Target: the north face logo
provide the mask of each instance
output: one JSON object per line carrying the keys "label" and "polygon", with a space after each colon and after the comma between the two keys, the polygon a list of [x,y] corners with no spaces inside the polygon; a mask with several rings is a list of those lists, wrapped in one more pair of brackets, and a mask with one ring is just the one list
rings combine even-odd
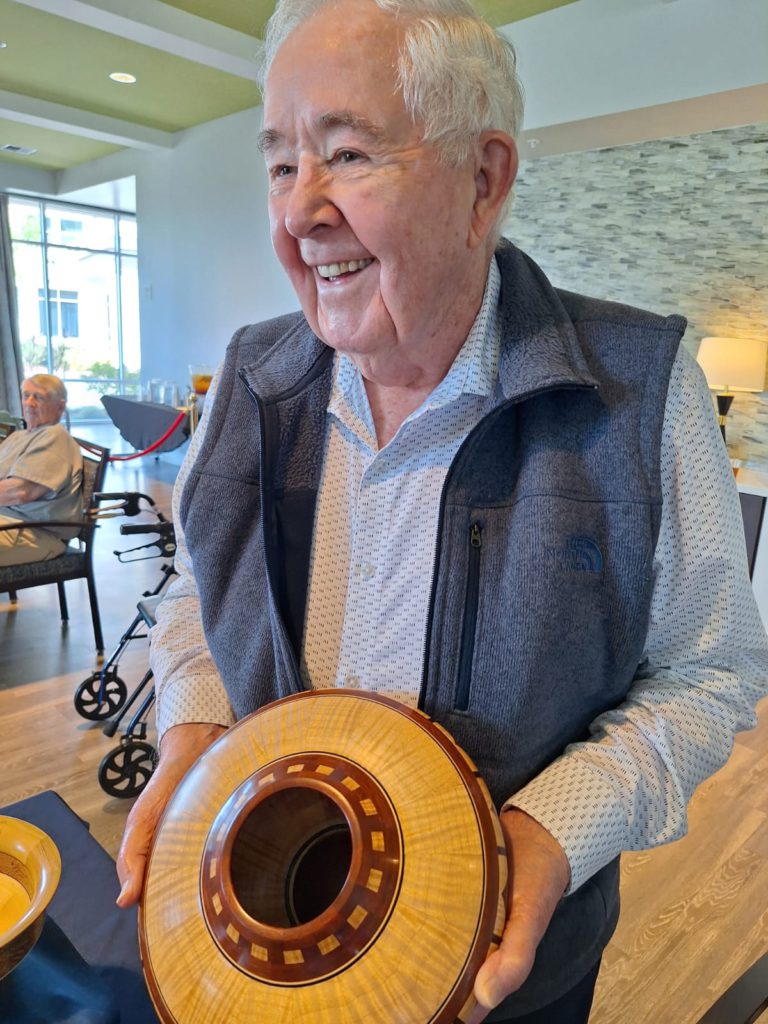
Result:
{"label": "the north face logo", "polygon": [[572,572],[601,572],[603,568],[603,556],[597,544],[591,537],[573,535],[567,538],[564,546],[560,548],[549,548],[547,552],[550,558],[554,560],[561,571]]}

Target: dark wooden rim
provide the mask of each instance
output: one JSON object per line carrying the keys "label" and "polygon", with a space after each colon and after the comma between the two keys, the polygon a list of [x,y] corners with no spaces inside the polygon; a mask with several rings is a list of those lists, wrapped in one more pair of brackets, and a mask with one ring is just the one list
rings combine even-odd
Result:
{"label": "dark wooden rim", "polygon": [[[333,753],[303,752],[265,764],[235,790],[213,822],[202,858],[200,884],[202,908],[208,928],[218,947],[240,970],[266,983],[285,985],[309,985],[345,969],[367,950],[391,915],[401,880],[403,860],[403,840],[395,812],[384,790],[368,772],[352,761]],[[300,788],[312,790],[324,795],[340,808],[349,827],[352,841],[352,857],[347,879],[332,903],[316,919],[294,927],[277,927],[255,920],[240,906],[234,891],[231,876],[232,851],[242,825],[268,799],[281,791]]]}

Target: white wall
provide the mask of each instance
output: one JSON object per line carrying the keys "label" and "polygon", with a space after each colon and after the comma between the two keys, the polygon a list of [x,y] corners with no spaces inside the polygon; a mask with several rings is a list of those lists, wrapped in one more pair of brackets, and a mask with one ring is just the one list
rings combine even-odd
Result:
{"label": "white wall", "polygon": [[297,308],[294,294],[271,248],[266,207],[266,174],[254,141],[260,126],[260,111],[249,110],[188,131],[172,151],[153,158],[137,177],[137,210],[139,229],[142,353],[143,374],[186,381],[188,362],[218,362],[235,328]]}
{"label": "white wall", "polygon": [[765,83],[768,66],[768,3],[764,0],[582,0],[515,23],[502,30],[514,42],[527,98],[525,128],[530,129],[667,103]]}
{"label": "white wall", "polygon": [[123,152],[63,173],[59,180],[58,195],[71,193],[99,182],[135,174],[138,229],[142,359],[142,378],[173,379],[183,386],[187,385],[189,362],[219,362],[228,341],[239,326],[298,308],[294,294],[271,248],[266,207],[266,173],[255,143],[261,116],[261,108],[235,114],[180,133],[174,149],[160,152]]}

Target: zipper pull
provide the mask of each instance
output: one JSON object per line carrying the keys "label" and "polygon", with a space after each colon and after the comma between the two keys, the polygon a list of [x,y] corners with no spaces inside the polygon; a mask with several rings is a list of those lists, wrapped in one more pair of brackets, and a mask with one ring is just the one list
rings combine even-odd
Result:
{"label": "zipper pull", "polygon": [[480,548],[482,545],[480,525],[476,522],[471,524],[470,533],[470,543],[473,548]]}

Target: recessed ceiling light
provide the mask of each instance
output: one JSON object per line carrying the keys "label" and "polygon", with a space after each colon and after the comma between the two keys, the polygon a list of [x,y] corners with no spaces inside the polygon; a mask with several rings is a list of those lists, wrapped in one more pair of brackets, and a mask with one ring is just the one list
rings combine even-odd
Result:
{"label": "recessed ceiling light", "polygon": [[114,72],[109,75],[110,80],[123,84],[133,84],[137,82],[136,76],[125,72]]}
{"label": "recessed ceiling light", "polygon": [[8,44],[4,41],[0,41],[0,49],[6,48]]}

